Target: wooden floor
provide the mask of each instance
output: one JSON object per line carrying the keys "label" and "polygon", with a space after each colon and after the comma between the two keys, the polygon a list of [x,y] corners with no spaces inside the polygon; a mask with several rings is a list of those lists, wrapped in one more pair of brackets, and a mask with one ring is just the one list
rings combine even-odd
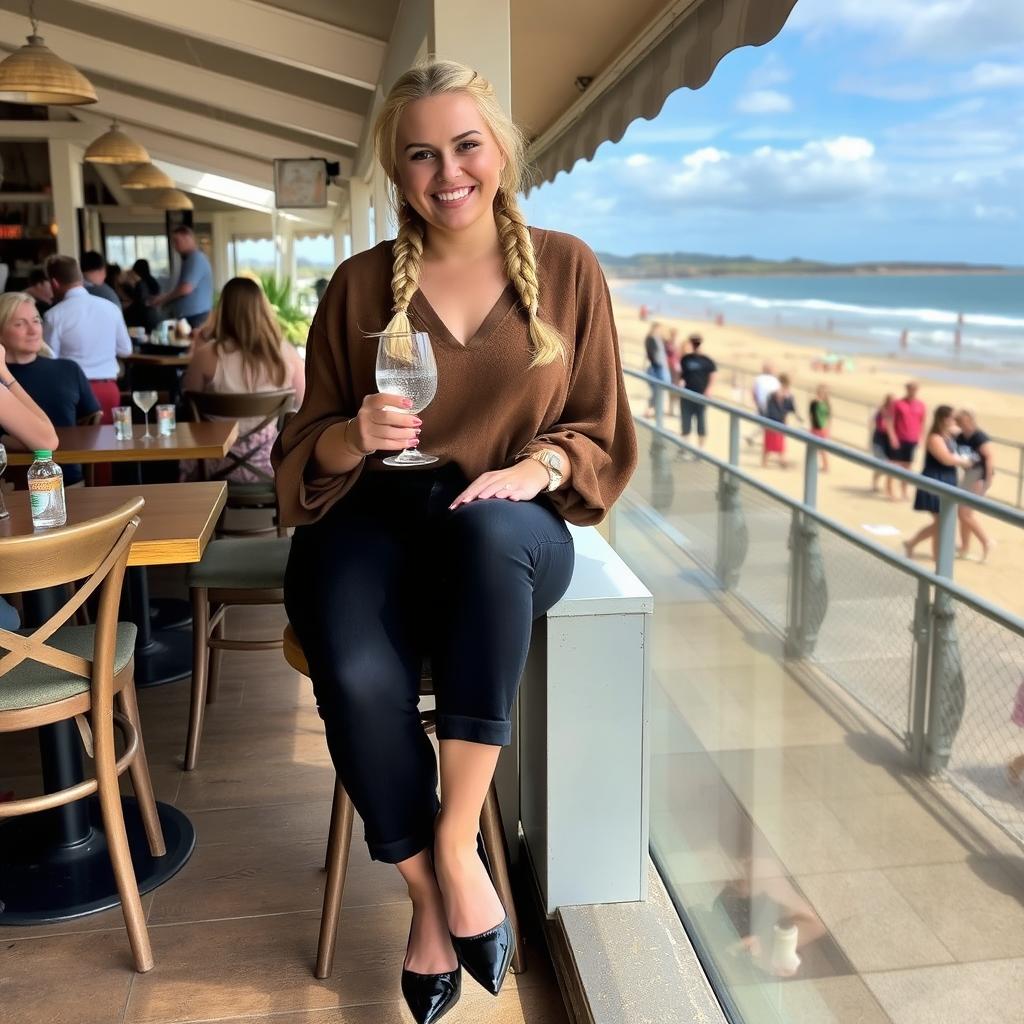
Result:
{"label": "wooden floor", "polygon": [[[279,653],[225,654],[221,699],[209,709],[198,769],[187,775],[181,771],[187,711],[188,681],[139,692],[143,726],[157,798],[180,807],[194,823],[198,838],[194,856],[175,878],[143,899],[157,966],[145,976],[133,973],[119,909],[66,924],[32,928],[0,928],[0,1018],[13,1024],[168,1024],[178,1022],[267,1020],[277,1024],[397,1024],[411,1020],[401,1000],[399,981],[411,910],[396,869],[369,861],[357,820],[333,977],[321,982],[312,976],[324,876],[323,866],[333,773],[307,681],[288,669]],[[462,1000],[445,1022],[563,1024],[568,1019],[543,945],[534,934],[528,942],[528,971],[519,978],[510,976],[496,1001],[465,975]],[[38,792],[38,758],[33,735],[0,736],[0,791]],[[279,636],[285,617],[280,609],[237,610],[228,628]]]}

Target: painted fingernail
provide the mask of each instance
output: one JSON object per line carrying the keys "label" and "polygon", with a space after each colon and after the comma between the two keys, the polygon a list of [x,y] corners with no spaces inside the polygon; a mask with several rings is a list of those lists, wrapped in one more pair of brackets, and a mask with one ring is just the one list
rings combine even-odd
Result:
{"label": "painted fingernail", "polygon": [[421,434],[421,429],[417,428],[414,432],[417,436]]}
{"label": "painted fingernail", "polygon": [[420,442],[419,438],[415,438],[411,440],[410,445],[413,446],[417,446]]}
{"label": "painted fingernail", "polygon": [[419,418],[414,418],[414,425],[417,426],[421,426],[423,421]]}
{"label": "painted fingernail", "polygon": [[402,405],[406,408],[411,408],[412,404],[412,400],[405,397],[402,401]]}

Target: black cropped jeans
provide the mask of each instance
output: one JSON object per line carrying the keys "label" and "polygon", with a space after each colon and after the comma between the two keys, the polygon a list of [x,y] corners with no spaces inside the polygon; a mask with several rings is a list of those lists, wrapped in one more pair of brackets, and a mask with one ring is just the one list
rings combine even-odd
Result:
{"label": "black cropped jeans", "polygon": [[438,808],[436,758],[418,717],[418,688],[424,654],[429,656],[437,703],[437,737],[497,745],[511,742],[510,712],[525,664],[533,620],[546,612],[565,592],[573,571],[574,551],[568,528],[543,495],[527,503],[496,499],[475,501],[452,512],[447,507],[467,482],[451,465],[435,470],[399,470],[369,473],[317,523],[296,529],[285,582],[285,601],[289,619],[305,651],[334,766],[364,824],[371,857],[395,864],[432,845],[434,821]]}

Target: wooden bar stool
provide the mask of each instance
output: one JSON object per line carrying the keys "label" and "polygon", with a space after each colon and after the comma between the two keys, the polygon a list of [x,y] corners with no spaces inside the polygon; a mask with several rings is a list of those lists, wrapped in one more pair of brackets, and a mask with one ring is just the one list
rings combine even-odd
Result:
{"label": "wooden bar stool", "polygon": [[[338,926],[343,896],[351,842],[354,814],[353,805],[340,780],[336,778],[331,818],[326,862],[327,878],[320,930],[315,976],[321,979],[329,977],[332,973]],[[510,969],[517,974],[525,973],[526,967],[524,947],[513,898],[504,831],[495,785],[493,780],[481,811],[481,835],[497,893],[509,917],[516,940],[516,950]],[[285,657],[290,666],[303,675],[309,676],[308,662],[297,637],[290,624],[284,630],[283,645]],[[420,716],[424,728],[428,733],[436,730],[435,711],[421,709]],[[429,673],[425,671],[421,679],[419,695],[433,695],[433,688]]]}

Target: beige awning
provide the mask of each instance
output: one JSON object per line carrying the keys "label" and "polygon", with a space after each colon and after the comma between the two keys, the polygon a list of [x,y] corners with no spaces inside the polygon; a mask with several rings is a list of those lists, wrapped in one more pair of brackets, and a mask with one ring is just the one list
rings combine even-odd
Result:
{"label": "beige awning", "polygon": [[[638,118],[651,119],[659,113],[667,97],[680,87],[699,88],[707,82],[719,61],[729,52],[743,45],[763,45],[779,33],[797,0],[683,0],[670,5],[647,25],[637,38],[621,41],[621,48],[607,67],[594,77],[581,96],[533,141],[530,155],[540,181],[552,181],[561,170],[569,171],[579,159],[591,159],[601,143],[620,140],[631,122]],[[518,83],[513,82],[513,96]]]}

